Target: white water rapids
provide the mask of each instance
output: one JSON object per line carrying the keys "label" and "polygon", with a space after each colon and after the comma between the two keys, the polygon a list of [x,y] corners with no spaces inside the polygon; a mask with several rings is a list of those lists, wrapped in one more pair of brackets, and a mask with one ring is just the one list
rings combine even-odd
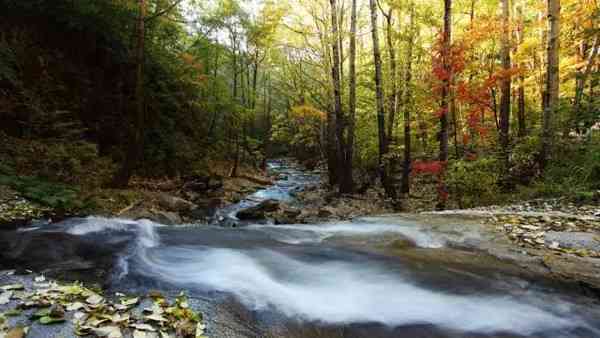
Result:
{"label": "white water rapids", "polygon": [[[72,234],[88,236],[108,232],[134,232],[136,240],[135,249],[122,260],[130,271],[123,271],[123,279],[130,273],[167,282],[183,289],[224,292],[235,296],[248,308],[259,311],[274,311],[291,318],[335,324],[354,323],[380,323],[393,327],[415,324],[429,324],[454,330],[483,333],[505,332],[526,335],[549,332],[559,334],[552,337],[569,337],[572,328],[583,328],[600,336],[590,323],[579,316],[576,305],[547,293],[534,290],[521,290],[517,293],[501,294],[477,290],[467,293],[453,293],[440,287],[436,289],[419,285],[401,264],[345,252],[323,246],[320,242],[326,237],[338,235],[372,235],[397,232],[415,241],[418,246],[436,248],[444,245],[443,241],[420,230],[396,224],[356,223],[304,226],[254,226],[244,229],[226,229],[207,227],[188,228],[184,230],[170,230],[176,233],[185,232],[186,242],[179,245],[176,240],[168,240],[172,234],[149,221],[130,221],[90,217],[69,225],[67,231]],[[232,246],[222,239],[233,236],[264,242],[238,246]]]}

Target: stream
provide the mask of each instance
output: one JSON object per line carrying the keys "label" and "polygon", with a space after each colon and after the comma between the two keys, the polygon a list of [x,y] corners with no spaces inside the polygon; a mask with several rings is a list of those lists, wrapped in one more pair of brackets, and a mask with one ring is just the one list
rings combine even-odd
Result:
{"label": "stream", "polygon": [[[409,238],[423,252],[438,252],[448,247],[447,236],[430,231],[400,216],[362,218],[349,222],[303,225],[246,224],[242,227],[223,227],[216,225],[199,225],[161,226],[151,222],[98,218],[73,219],[53,226],[54,230],[91,238],[96,241],[113,241],[126,238],[129,244],[120,254],[110,282],[110,289],[140,294],[155,289],[175,296],[182,289],[191,296],[193,306],[205,313],[208,322],[208,335],[212,337],[460,337],[512,337],[583,338],[600,337],[600,304],[584,295],[545,283],[491,271],[490,267],[457,269],[437,264],[426,264],[406,258],[398,258],[360,246],[380,238]],[[280,176],[274,186],[257,192],[239,203],[218,211],[219,223],[235,221],[235,213],[266,199],[275,199],[293,203],[293,192],[319,181],[317,177],[281,162],[270,162],[270,170]],[[477,234],[456,234],[468,240],[476,239]]]}

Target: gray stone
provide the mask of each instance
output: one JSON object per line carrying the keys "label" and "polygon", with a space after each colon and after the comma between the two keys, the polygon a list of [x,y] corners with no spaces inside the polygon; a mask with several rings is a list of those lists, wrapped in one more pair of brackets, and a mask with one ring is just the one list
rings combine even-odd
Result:
{"label": "gray stone", "polygon": [[553,243],[558,243],[560,247],[564,248],[575,249],[584,249],[596,251],[600,251],[600,234],[596,233],[580,232],[560,232],[550,231],[545,234],[545,241],[547,246],[553,245]]}
{"label": "gray stone", "polygon": [[198,207],[193,203],[184,199],[174,196],[167,194],[160,194],[158,197],[158,203],[162,209],[163,208],[168,211],[175,212],[188,212],[193,210]]}

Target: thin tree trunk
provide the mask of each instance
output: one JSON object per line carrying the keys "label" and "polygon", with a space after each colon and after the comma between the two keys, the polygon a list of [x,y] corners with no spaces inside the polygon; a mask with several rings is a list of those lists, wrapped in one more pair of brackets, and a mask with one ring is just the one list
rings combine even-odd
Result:
{"label": "thin tree trunk", "polygon": [[392,37],[393,9],[390,8],[389,12],[387,14],[383,13],[386,20],[386,42],[390,66],[390,78],[391,86],[388,101],[387,142],[388,146],[393,141],[393,133],[395,121],[395,117],[398,109],[397,76],[397,66],[395,45]]}
{"label": "thin tree trunk", "polygon": [[129,143],[127,153],[122,166],[113,179],[113,185],[117,187],[127,187],[130,179],[136,166],[140,160],[143,150],[143,136],[145,116],[144,83],[144,63],[145,41],[145,22],[146,4],[145,0],[139,0],[139,14],[137,22],[137,41],[135,61],[136,69],[135,107],[135,116],[131,128],[132,136]]}
{"label": "thin tree trunk", "polygon": [[[594,65],[594,62],[600,48],[600,35],[596,35],[594,42],[590,50],[586,63],[584,70],[580,72],[578,72],[576,81],[575,96],[573,108],[573,123],[577,126],[579,117],[581,114],[581,105],[586,81],[590,74]],[[584,49],[582,52],[582,56],[585,57],[586,50]]]}
{"label": "thin tree trunk", "polygon": [[[335,130],[336,131],[337,147],[337,155],[336,157],[338,164],[343,165],[344,153],[344,121],[342,108],[341,93],[340,64],[339,37],[337,11],[337,5],[336,0],[330,0],[331,10],[332,36],[332,54],[333,59],[332,70],[332,77],[334,93]],[[343,180],[345,168],[342,167],[338,173],[341,174]]]}
{"label": "thin tree trunk", "polygon": [[395,199],[395,192],[387,171],[388,171],[384,162],[384,158],[387,153],[387,141],[385,127],[385,116],[384,97],[382,79],[382,66],[378,32],[377,7],[376,0],[369,0],[370,5],[371,27],[375,68],[376,101],[377,109],[378,134],[379,148],[379,155],[378,162],[381,180],[387,196]]}
{"label": "thin tree trunk", "polygon": [[340,186],[340,193],[351,193],[354,191],[353,168],[354,138],[356,103],[356,42],[357,20],[357,0],[352,0],[351,19],[350,47],[349,54],[350,61],[349,70],[349,113],[345,159],[344,180]]}
{"label": "thin tree trunk", "polygon": [[439,156],[439,160],[443,162],[448,161],[448,120],[450,89],[451,80],[452,76],[451,72],[450,57],[452,33],[452,0],[444,0],[444,14],[443,51],[443,66],[448,75],[443,84],[441,103],[442,113],[440,117]]}
{"label": "thin tree trunk", "polygon": [[511,108],[511,78],[508,74],[511,67],[510,48],[510,11],[509,0],[502,0],[502,27],[501,50],[501,57],[502,67],[506,74],[503,78],[501,84],[500,118],[500,141],[502,157],[508,171],[509,151],[510,110]]}
{"label": "thin tree trunk", "polygon": [[543,114],[543,126],[542,139],[541,160],[540,162],[542,170],[546,167],[550,152],[552,140],[552,120],[558,110],[559,100],[559,47],[560,25],[560,0],[548,0],[548,14],[549,30],[547,52],[547,79],[546,84],[547,100],[547,104]]}
{"label": "thin tree trunk", "polygon": [[[525,63],[521,61],[519,65],[520,73],[518,81],[519,85],[518,90],[518,136],[523,137],[527,135],[526,117],[525,94],[525,79],[524,72],[526,67]],[[524,26],[523,7],[517,7],[517,13],[519,17],[519,22],[517,32],[518,45],[521,46],[524,40]]]}
{"label": "thin tree trunk", "polygon": [[403,86],[404,90],[402,97],[402,104],[404,111],[404,160],[401,190],[403,194],[410,194],[410,177],[412,161],[411,156],[411,117],[410,115],[412,107],[412,92],[411,88],[412,82],[412,69],[413,47],[415,36],[415,14],[414,3],[411,3],[410,14],[410,32],[407,49],[407,55],[405,73]]}
{"label": "thin tree trunk", "polygon": [[[448,158],[448,118],[450,95],[450,86],[452,82],[452,75],[450,61],[451,44],[452,34],[452,0],[444,0],[444,21],[443,44],[443,66],[447,74],[447,78],[444,81],[442,90],[441,105],[442,112],[440,116],[439,150],[439,161],[443,162],[447,162]],[[445,209],[446,203],[446,186],[441,178],[438,195],[438,200],[437,209]]]}

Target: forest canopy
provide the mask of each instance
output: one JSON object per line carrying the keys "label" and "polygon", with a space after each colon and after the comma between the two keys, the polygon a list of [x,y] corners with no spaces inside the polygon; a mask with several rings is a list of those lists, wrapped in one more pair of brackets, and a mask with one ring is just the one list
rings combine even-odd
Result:
{"label": "forest canopy", "polygon": [[324,166],[331,190],[348,195],[381,185],[385,197],[399,206],[429,190],[438,208],[496,203],[517,196],[528,198],[566,194],[590,199],[600,187],[600,62],[600,4],[595,0],[447,0],[433,1],[411,0],[109,0],[93,1],[1,0],[0,5],[0,100],[1,171],[3,175],[24,175],[91,188],[128,186],[132,178],[181,177],[210,174],[213,161],[228,163],[230,176],[237,176],[238,166],[264,167],[265,158],[293,155],[309,167]]}

